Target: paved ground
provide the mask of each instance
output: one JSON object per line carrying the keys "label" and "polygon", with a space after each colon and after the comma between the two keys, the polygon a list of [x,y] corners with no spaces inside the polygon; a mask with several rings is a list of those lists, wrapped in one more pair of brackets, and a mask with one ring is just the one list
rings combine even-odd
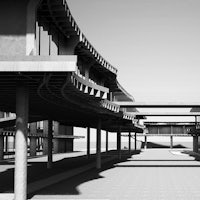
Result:
{"label": "paved ground", "polygon": [[[92,169],[95,168],[96,162],[96,155],[94,151],[91,151],[91,155],[89,159],[86,155],[86,152],[77,152],[57,154],[53,155],[53,169],[47,169],[47,156],[43,156],[39,157],[31,158],[28,159],[28,193],[30,197],[31,195],[37,191],[66,179],[74,176],[78,174],[83,173]],[[0,200],[13,200],[14,175],[14,162],[13,158],[8,160],[0,161]],[[107,153],[102,151],[102,163],[113,163],[113,160],[116,160],[116,156],[117,152],[112,150]],[[124,151],[123,154],[127,154],[129,155],[127,151]]]}
{"label": "paved ground", "polygon": [[200,200],[200,176],[199,178],[200,170],[200,162],[195,160],[187,154],[183,154],[181,150],[157,149],[147,149],[140,154],[134,155],[130,158],[119,163],[115,163],[114,165],[108,165],[100,172],[93,170],[90,171],[48,187],[38,192],[32,196],[32,199],[57,199],[97,199],[124,200],[128,199],[133,200],[189,200]]}

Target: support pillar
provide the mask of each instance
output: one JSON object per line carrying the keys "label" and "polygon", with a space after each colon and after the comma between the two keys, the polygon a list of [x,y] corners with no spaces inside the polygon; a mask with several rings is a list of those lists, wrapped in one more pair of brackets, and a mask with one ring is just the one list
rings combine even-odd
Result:
{"label": "support pillar", "polygon": [[118,158],[121,159],[121,128],[119,128],[117,134],[117,146]]}
{"label": "support pillar", "polygon": [[36,156],[36,148],[37,144],[36,141],[37,143],[36,139],[37,140],[36,136],[37,132],[37,124],[35,121],[34,123],[30,123],[30,132],[32,136],[30,138],[30,156]]}
{"label": "support pillar", "polygon": [[52,154],[53,142],[53,137],[52,124],[53,126],[52,120],[48,120],[48,157],[47,168],[50,169],[52,168],[53,164]]}
{"label": "support pillar", "polygon": [[137,133],[135,131],[135,150],[137,150]]}
{"label": "support pillar", "polygon": [[37,141],[36,139],[37,143],[37,151],[40,151],[40,137],[37,137]]}
{"label": "support pillar", "polygon": [[97,169],[101,169],[101,119],[98,120],[97,131],[97,142],[96,146],[97,144],[96,149],[96,167]]}
{"label": "support pillar", "polygon": [[187,126],[183,125],[183,134],[187,134],[186,127]]}
{"label": "support pillar", "polygon": [[3,160],[4,156],[4,136],[2,135],[0,135],[0,160]]}
{"label": "support pillar", "polygon": [[173,135],[170,135],[170,148],[173,149]]}
{"label": "support pillar", "polygon": [[[60,153],[59,144],[59,139],[57,139],[55,138],[53,142],[54,142],[54,154],[59,153]],[[55,136],[59,135],[60,129],[59,131],[60,127],[60,123],[56,121],[54,121],[54,134]]]}
{"label": "support pillar", "polygon": [[91,128],[87,127],[87,158],[90,158],[90,129]]}
{"label": "support pillar", "polygon": [[147,137],[145,133],[144,140],[144,149],[147,149]]}
{"label": "support pillar", "polygon": [[194,152],[198,153],[198,137],[199,136],[195,135],[193,137],[193,152]]}
{"label": "support pillar", "polygon": [[108,131],[106,131],[106,153],[108,153]]}
{"label": "support pillar", "polygon": [[8,151],[8,136],[6,134],[5,139],[5,152],[7,155]]}
{"label": "support pillar", "polygon": [[173,126],[171,124],[171,129],[170,142],[170,148],[173,149]]}
{"label": "support pillar", "polygon": [[28,89],[24,84],[20,83],[18,85],[17,83],[16,94],[16,126],[15,147],[15,169],[14,190],[14,199],[17,200],[26,200],[27,198],[27,132],[28,112]]}
{"label": "support pillar", "polygon": [[128,139],[128,144],[129,154],[131,154],[131,132],[129,132]]}
{"label": "support pillar", "polygon": [[38,137],[38,151],[40,152],[42,149],[42,138],[40,137]]}
{"label": "support pillar", "polygon": [[43,121],[43,137],[44,135],[42,143],[43,151],[43,155],[47,155],[48,153],[48,120],[44,120],[46,121]]}

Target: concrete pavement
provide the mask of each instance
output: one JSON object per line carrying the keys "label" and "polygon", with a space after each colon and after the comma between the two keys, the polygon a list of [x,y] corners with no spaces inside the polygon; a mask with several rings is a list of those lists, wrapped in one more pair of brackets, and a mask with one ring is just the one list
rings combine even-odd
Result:
{"label": "concrete pavement", "polygon": [[134,155],[127,160],[106,166],[101,172],[94,170],[89,171],[46,188],[38,192],[32,196],[32,199],[91,199],[130,200],[180,200],[195,200],[200,199],[200,189],[199,191],[200,180],[199,176],[200,172],[200,162],[195,160],[194,157],[187,155],[181,150],[157,149],[147,149],[140,154]]}
{"label": "concrete pavement", "polygon": [[[52,169],[47,169],[47,156],[34,157],[28,159],[28,191],[29,197],[33,193],[46,187],[84,172],[91,169],[95,168],[96,156],[92,150],[91,156],[88,160],[86,152],[74,152],[70,153],[54,154],[53,157],[54,165]],[[8,159],[10,160],[5,160],[0,163],[0,200],[13,200],[13,191],[14,169],[14,159]],[[116,151],[109,151],[108,154],[104,152],[102,154],[102,164],[116,159],[117,156]]]}

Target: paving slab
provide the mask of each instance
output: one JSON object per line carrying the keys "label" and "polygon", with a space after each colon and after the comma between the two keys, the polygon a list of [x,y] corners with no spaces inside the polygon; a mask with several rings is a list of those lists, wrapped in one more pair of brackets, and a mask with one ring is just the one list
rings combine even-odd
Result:
{"label": "paving slab", "polygon": [[196,200],[200,200],[200,192],[199,187],[200,183],[200,179],[198,175],[200,172],[200,162],[190,155],[184,153],[184,151],[180,149],[173,150],[165,149],[147,149],[138,154],[126,159],[108,166],[101,171],[91,170],[69,179],[65,180],[41,190],[31,197],[31,199],[43,200],[44,199],[94,199],[125,200],[189,200],[187,199]]}
{"label": "paving slab", "polygon": [[[89,159],[88,159],[85,152],[71,152],[73,153],[54,154],[53,157],[54,164],[53,169],[48,170],[46,166],[47,164],[47,156],[41,156],[28,159],[28,194],[30,195],[35,192],[43,188],[51,185],[79,174],[89,170],[95,168],[96,156],[93,151]],[[0,163],[0,200],[9,200],[13,199],[14,193],[13,195],[14,183],[14,159],[10,159]],[[116,151],[111,151],[108,153],[102,153],[102,164],[116,159],[116,155],[117,155]]]}

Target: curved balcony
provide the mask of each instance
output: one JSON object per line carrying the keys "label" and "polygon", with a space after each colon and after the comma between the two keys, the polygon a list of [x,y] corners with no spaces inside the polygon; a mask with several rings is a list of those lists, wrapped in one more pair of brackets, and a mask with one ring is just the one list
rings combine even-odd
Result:
{"label": "curved balcony", "polygon": [[120,106],[119,106],[116,104],[115,104],[108,100],[102,100],[101,103],[102,107],[103,107],[114,112],[118,113],[120,110]]}
{"label": "curved balcony", "polygon": [[97,97],[102,99],[106,99],[109,92],[109,89],[105,87],[92,83],[88,80],[86,80],[77,75],[78,74],[73,73],[71,77],[71,81],[76,88],[80,91],[91,96]]}
{"label": "curved balcony", "polygon": [[59,0],[55,1],[49,0],[43,0],[38,10],[39,21],[40,20],[41,20],[48,23],[52,23],[53,22],[62,33],[68,38],[71,36],[78,36],[77,44],[81,47],[79,50],[81,53],[86,55],[95,59],[96,63],[100,65],[102,69],[106,70],[116,75],[118,70],[114,67],[100,55],[87,39],[78,26],[71,13],[66,0]]}

